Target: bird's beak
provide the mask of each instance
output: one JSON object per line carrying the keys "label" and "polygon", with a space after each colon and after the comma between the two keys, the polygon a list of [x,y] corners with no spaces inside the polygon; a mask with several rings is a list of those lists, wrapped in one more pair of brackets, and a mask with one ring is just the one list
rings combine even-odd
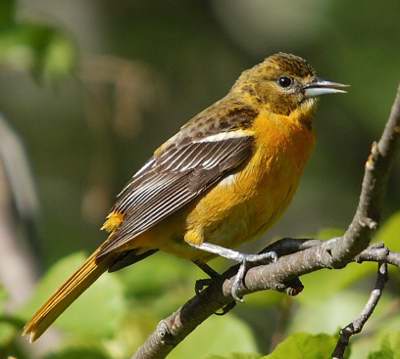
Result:
{"label": "bird's beak", "polygon": [[348,92],[345,90],[349,85],[333,82],[325,80],[318,78],[317,77],[314,81],[304,86],[304,93],[307,98],[319,96],[327,94],[344,93]]}

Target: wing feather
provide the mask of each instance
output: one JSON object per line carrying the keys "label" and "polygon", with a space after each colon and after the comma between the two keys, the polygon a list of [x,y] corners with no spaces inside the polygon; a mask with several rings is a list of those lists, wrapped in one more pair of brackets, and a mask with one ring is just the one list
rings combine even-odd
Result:
{"label": "wing feather", "polygon": [[134,175],[131,181],[119,195],[113,211],[124,214],[124,219],[120,226],[104,244],[98,256],[100,257],[123,246],[131,240],[192,201],[198,196],[209,189],[222,178],[242,165],[250,156],[252,152],[253,137],[249,135],[234,136],[216,141],[201,141],[189,143],[179,147],[172,147],[164,152],[158,157],[154,157],[140,170]]}

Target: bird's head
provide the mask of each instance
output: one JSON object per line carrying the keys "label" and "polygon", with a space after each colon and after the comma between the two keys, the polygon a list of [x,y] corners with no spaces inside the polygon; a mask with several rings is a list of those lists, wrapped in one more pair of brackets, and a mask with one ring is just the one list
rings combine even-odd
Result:
{"label": "bird's head", "polygon": [[269,110],[277,114],[284,115],[289,115],[296,110],[300,110],[312,112],[315,106],[317,97],[325,94],[344,93],[347,86],[339,83],[323,80],[317,76],[315,70],[303,58],[290,54],[282,53],[278,53],[268,57],[261,63],[246,71],[244,71],[232,89],[247,93],[250,97],[267,106]]}

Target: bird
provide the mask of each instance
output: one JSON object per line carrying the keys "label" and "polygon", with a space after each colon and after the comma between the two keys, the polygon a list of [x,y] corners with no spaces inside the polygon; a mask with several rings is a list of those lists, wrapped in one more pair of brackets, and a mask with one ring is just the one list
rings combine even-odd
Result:
{"label": "bird", "polygon": [[137,171],[119,194],[102,227],[108,234],[107,238],[84,263],[47,301],[24,327],[23,332],[33,342],[92,284],[106,271],[113,272],[144,259],[160,250],[192,261],[204,269],[210,259],[219,256],[232,260],[240,264],[232,289],[232,299],[242,300],[238,293],[247,265],[259,261],[275,261],[277,256],[275,252],[256,254],[243,253],[234,248],[243,243],[260,237],[278,220],[288,206],[297,188],[305,166],[313,150],[315,142],[314,117],[319,96],[346,92],[347,85],[321,79],[306,60],[296,55],[280,52],[267,57],[260,63],[242,73],[225,96],[189,120],[177,133],[156,149],[150,159]]}

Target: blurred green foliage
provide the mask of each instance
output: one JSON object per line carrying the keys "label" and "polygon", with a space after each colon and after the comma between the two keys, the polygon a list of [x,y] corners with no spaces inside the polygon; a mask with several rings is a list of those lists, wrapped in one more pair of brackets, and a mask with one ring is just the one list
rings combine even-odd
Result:
{"label": "blurred green foliage", "polygon": [[15,19],[16,15],[16,0],[2,0],[0,7],[0,65],[11,67],[17,70],[30,71],[36,79],[52,81],[57,80],[71,74],[76,64],[76,51],[75,46],[69,36],[64,31],[52,26],[39,23],[24,22],[20,22]]}
{"label": "blurred green foliage", "polygon": [[[98,284],[90,291],[83,295],[78,303],[72,307],[68,316],[64,316],[57,322],[61,329],[75,333],[80,336],[105,338],[110,336],[117,331],[124,313],[126,303],[123,294],[122,283],[113,276],[104,276],[98,280]],[[83,262],[84,258],[83,254],[79,253],[64,258],[51,267],[50,269],[42,279],[35,294],[19,314],[27,319],[58,287],[65,279],[65,273],[69,272],[70,268],[76,268]],[[89,308],[97,308],[93,311],[88,311]],[[85,322],[80,319],[85,317]],[[112,292],[112,296],[108,295]]]}
{"label": "blurred green foliage", "polygon": [[[259,300],[249,299],[235,311],[223,317],[212,316],[196,330],[170,354],[170,358],[179,359],[188,357],[210,359],[281,358],[326,358],[332,351],[337,339],[337,331],[358,315],[369,295],[368,289],[375,279],[376,264],[365,263],[351,265],[339,271],[321,271],[302,277],[305,288],[302,294],[294,298],[272,292],[257,293]],[[69,359],[83,357],[118,359],[128,358],[154,329],[159,321],[195,294],[193,286],[196,278],[201,278],[202,274],[190,263],[160,253],[145,261],[138,263],[133,270],[129,269],[103,276],[90,288],[54,323],[54,327],[68,334],[60,347],[44,358]],[[41,280],[31,300],[13,315],[5,315],[1,305],[7,297],[4,291],[0,291],[0,353],[15,354],[22,324],[68,275],[84,261],[84,254],[78,253],[64,258],[54,264]],[[367,336],[360,335],[353,338],[351,358],[391,358],[388,353],[396,352],[400,335],[400,318],[396,315],[400,301],[393,291],[386,291],[376,311],[367,325]],[[265,322],[270,322],[271,311],[289,311],[290,315],[285,320],[282,335],[286,338],[268,356],[261,356],[267,351],[264,344],[259,345],[267,333],[255,333],[242,314],[243,310],[257,310]],[[389,219],[375,236],[387,244],[393,241],[393,229],[400,226],[400,212]],[[321,237],[330,233],[339,233],[330,229],[322,233]],[[19,359],[30,358],[26,353],[20,353]],[[360,286],[364,281],[367,285],[362,291]],[[164,273],[164,281],[160,273]]]}
{"label": "blurred green foliage", "polygon": [[381,348],[377,351],[372,352],[368,355],[368,359],[396,359],[400,357],[400,337],[398,332],[396,333],[392,333],[385,336],[381,343]]}
{"label": "blurred green foliage", "polygon": [[16,10],[16,2],[13,0],[6,0],[1,2],[0,7],[0,27],[3,29],[9,26],[10,26],[14,25]]}
{"label": "blurred green foliage", "polygon": [[[356,206],[363,166],[371,141],[379,135],[392,101],[398,76],[400,26],[397,18],[400,11],[400,1],[388,0],[380,10],[363,0],[322,2],[298,0],[295,17],[286,1],[164,1],[105,1],[73,3],[66,1],[21,2],[2,0],[0,6],[0,107],[25,142],[36,178],[42,210],[38,223],[42,251],[39,259],[46,272],[29,302],[11,313],[6,310],[8,293],[0,285],[0,358],[13,355],[20,359],[31,359],[29,349],[23,348],[18,340],[23,323],[48,296],[83,260],[82,249],[92,249],[105,238],[97,229],[121,186],[159,144],[178,129],[188,118],[222,96],[241,72],[274,51],[290,51],[308,58],[323,77],[352,84],[349,95],[322,101],[316,123],[319,140],[316,152],[305,174],[302,186],[288,214],[268,236],[295,236],[316,232],[318,238],[327,239],[341,234],[348,223]],[[210,318],[170,354],[170,358],[229,359],[280,358],[326,358],[334,347],[337,331],[358,314],[366,301],[375,276],[376,263],[351,264],[340,271],[325,270],[303,276],[304,292],[294,299],[273,291],[253,294],[227,316]],[[145,261],[116,273],[106,274],[60,317],[53,325],[64,334],[61,344],[44,359],[124,359],[133,353],[160,320],[193,295],[195,280],[204,275],[190,263],[158,252]],[[390,270],[391,279],[382,301],[362,334],[352,339],[351,358],[398,358],[400,333],[398,271]],[[400,170],[396,165],[385,204],[386,221],[375,237],[375,241],[383,242],[392,249],[399,251],[400,209]],[[274,30],[261,26],[273,16]],[[211,265],[222,270],[227,263],[216,260]],[[253,252],[264,244],[257,243],[245,248]],[[277,346],[276,337],[283,339]]]}
{"label": "blurred green foliage", "polygon": [[334,350],[337,338],[334,336],[330,336],[325,334],[313,335],[298,333],[289,337],[277,346],[273,353],[264,357],[266,359],[281,359],[290,358],[294,359],[309,358],[321,359],[328,358],[333,351]]}

